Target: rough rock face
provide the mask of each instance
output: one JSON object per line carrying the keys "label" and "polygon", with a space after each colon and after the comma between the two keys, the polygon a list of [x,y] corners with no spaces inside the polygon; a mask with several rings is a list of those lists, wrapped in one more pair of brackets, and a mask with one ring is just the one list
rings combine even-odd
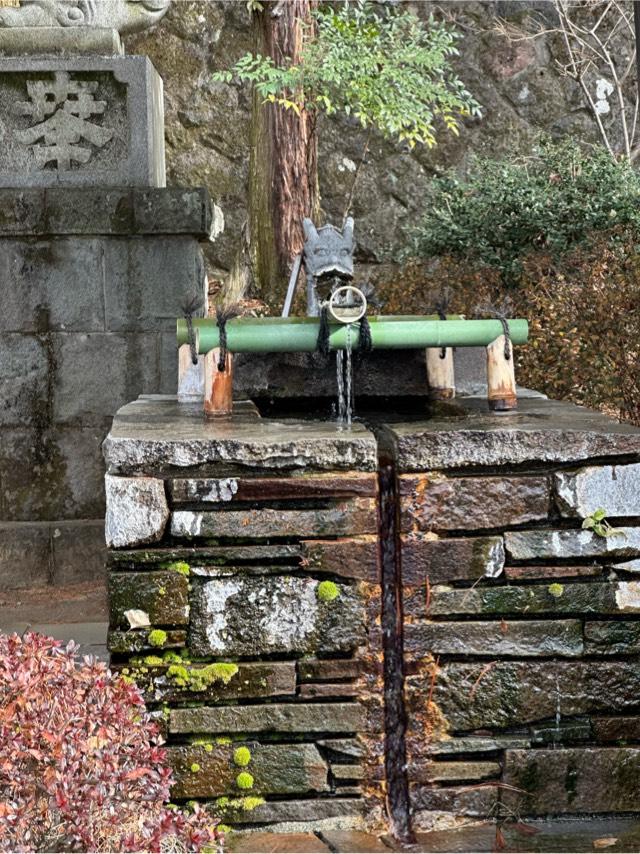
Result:
{"label": "rough rock face", "polygon": [[[533,135],[541,130],[556,134],[569,133],[589,141],[597,139],[595,126],[584,108],[578,85],[558,73],[554,60],[561,57],[561,45],[548,38],[511,44],[492,30],[498,15],[521,19],[526,5],[467,1],[453,4],[464,28],[457,65],[461,77],[483,106],[484,118],[467,122],[458,138],[443,131],[434,150],[418,147],[410,152],[374,135],[355,199],[356,239],[361,260],[378,264],[385,249],[399,250],[405,241],[404,231],[421,213],[425,191],[434,172],[452,164],[464,168],[471,153],[497,155],[514,145],[528,152]],[[147,53],[165,81],[168,183],[207,186],[222,209],[226,223],[225,232],[209,250],[210,263],[216,268],[228,271],[246,218],[250,100],[247,88],[211,82],[212,71],[226,67],[252,48],[249,14],[244,3],[198,1],[174,3],[160,25],[146,33],[126,39],[127,52]],[[336,118],[320,122],[320,186],[324,211],[329,222],[341,220],[347,194],[363,149],[364,135],[355,122]],[[412,3],[418,14],[429,16],[434,3]],[[536,14],[545,13],[545,4],[537,4]]]}
{"label": "rough rock face", "polygon": [[556,488],[562,515],[583,518],[590,515],[600,508],[605,509],[609,517],[632,517],[640,515],[640,464],[582,468],[574,472],[563,472],[556,475]]}
{"label": "rough rock face", "polygon": [[163,480],[148,477],[127,478],[105,475],[106,504],[105,535],[108,547],[117,548],[155,542],[161,539],[169,516],[169,512]]}

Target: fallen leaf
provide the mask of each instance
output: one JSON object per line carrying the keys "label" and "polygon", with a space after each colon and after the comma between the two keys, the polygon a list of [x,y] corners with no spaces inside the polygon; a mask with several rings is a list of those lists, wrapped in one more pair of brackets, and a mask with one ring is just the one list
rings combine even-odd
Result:
{"label": "fallen leaf", "polygon": [[606,848],[610,847],[614,845],[618,842],[618,838],[612,837],[604,837],[593,840],[593,844],[594,848]]}
{"label": "fallen leaf", "polygon": [[143,628],[151,626],[149,616],[145,611],[137,609],[131,609],[124,612],[124,615],[128,621],[131,628]]}

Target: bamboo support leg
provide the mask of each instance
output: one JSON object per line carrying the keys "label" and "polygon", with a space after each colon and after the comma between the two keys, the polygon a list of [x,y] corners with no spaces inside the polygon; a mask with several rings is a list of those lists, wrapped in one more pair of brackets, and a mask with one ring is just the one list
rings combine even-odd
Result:
{"label": "bamboo support leg", "polygon": [[178,354],[178,402],[188,402],[199,401],[203,399],[204,391],[204,356],[198,356],[198,361],[196,365],[192,364],[190,348],[187,343],[179,347]]}
{"label": "bamboo support leg", "polygon": [[227,352],[224,372],[219,371],[217,365],[220,351],[216,348],[205,355],[205,382],[204,411],[206,416],[213,417],[232,414],[233,408],[233,368],[232,355]]}
{"label": "bamboo support leg", "polygon": [[441,348],[426,348],[426,361],[429,396],[432,400],[447,400],[455,397],[455,375],[454,370],[453,347]]}
{"label": "bamboo support leg", "polygon": [[505,336],[501,335],[487,347],[487,366],[488,400],[489,408],[494,411],[509,411],[517,408],[517,401],[513,354],[512,347],[509,360],[505,356]]}

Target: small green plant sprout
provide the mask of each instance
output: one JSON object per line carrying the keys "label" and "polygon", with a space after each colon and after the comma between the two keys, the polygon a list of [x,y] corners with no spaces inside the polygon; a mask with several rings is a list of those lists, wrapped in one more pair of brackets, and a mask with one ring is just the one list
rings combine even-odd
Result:
{"label": "small green plant sprout", "polygon": [[598,536],[604,538],[623,535],[623,532],[619,529],[613,528],[606,519],[606,511],[600,508],[595,511],[584,519],[582,523],[582,528],[591,531]]}
{"label": "small green plant sprout", "polygon": [[550,595],[557,599],[558,599],[563,595],[564,591],[564,586],[559,583],[552,583],[547,588]]}
{"label": "small green plant sprout", "polygon": [[159,629],[155,629],[148,633],[148,642],[151,646],[156,647],[162,647],[166,643],[167,639],[167,635],[166,631]]}
{"label": "small green plant sprout", "polygon": [[241,789],[245,790],[253,788],[254,782],[254,778],[249,772],[243,771],[238,774],[236,778],[236,785]]}
{"label": "small green plant sprout", "polygon": [[326,580],[319,583],[317,589],[316,594],[318,599],[323,602],[331,602],[340,596],[340,589],[336,583],[332,581]]}
{"label": "small green plant sprout", "polygon": [[241,746],[236,749],[234,753],[233,760],[236,765],[241,767],[245,767],[250,764],[251,758],[251,753],[249,749],[245,746]]}

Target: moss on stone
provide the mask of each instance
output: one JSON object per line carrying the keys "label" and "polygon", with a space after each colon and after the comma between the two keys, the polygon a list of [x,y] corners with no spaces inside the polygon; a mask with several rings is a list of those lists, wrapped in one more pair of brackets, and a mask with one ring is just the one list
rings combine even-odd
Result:
{"label": "moss on stone", "polygon": [[336,599],[340,594],[340,590],[337,584],[332,581],[326,580],[319,583],[317,589],[316,594],[318,599],[323,602],[330,602]]}
{"label": "moss on stone", "polygon": [[159,656],[153,655],[149,655],[144,658],[144,664],[150,667],[164,666],[165,662],[163,658]]}
{"label": "moss on stone", "polygon": [[201,766],[197,763],[193,762],[190,767],[190,771],[193,773],[197,773],[201,770]]}
{"label": "moss on stone", "polygon": [[219,736],[215,738],[215,743],[219,745],[228,745],[232,743],[232,741],[231,737],[227,736]]}
{"label": "moss on stone", "polygon": [[249,749],[245,746],[241,746],[235,750],[233,760],[236,765],[241,767],[245,767],[250,764],[251,758],[251,753]]}
{"label": "moss on stone", "polygon": [[176,572],[185,576],[190,576],[190,565],[183,561],[176,561],[163,565],[161,568]]}
{"label": "moss on stone", "polygon": [[563,595],[564,591],[564,586],[559,583],[552,583],[547,588],[549,593],[555,598],[559,598]]}
{"label": "moss on stone", "polygon": [[249,773],[245,771],[240,772],[236,778],[236,784],[238,788],[246,790],[252,788],[254,784],[254,777]]}
{"label": "moss on stone", "polygon": [[232,832],[232,828],[228,825],[224,824],[218,824],[216,828],[217,831],[221,833],[228,834],[228,833]]}
{"label": "moss on stone", "polygon": [[163,655],[163,659],[165,663],[181,663],[183,660],[179,654],[173,650],[166,650]]}
{"label": "moss on stone", "polygon": [[233,663],[218,662],[201,667],[186,668],[185,664],[172,664],[167,671],[167,676],[179,687],[186,687],[191,691],[196,693],[206,691],[212,684],[219,683],[228,684],[238,671],[238,666]]}
{"label": "moss on stone", "polygon": [[167,635],[166,631],[159,629],[155,629],[150,631],[148,635],[148,641],[151,646],[156,647],[162,647],[166,643],[167,639]]}

